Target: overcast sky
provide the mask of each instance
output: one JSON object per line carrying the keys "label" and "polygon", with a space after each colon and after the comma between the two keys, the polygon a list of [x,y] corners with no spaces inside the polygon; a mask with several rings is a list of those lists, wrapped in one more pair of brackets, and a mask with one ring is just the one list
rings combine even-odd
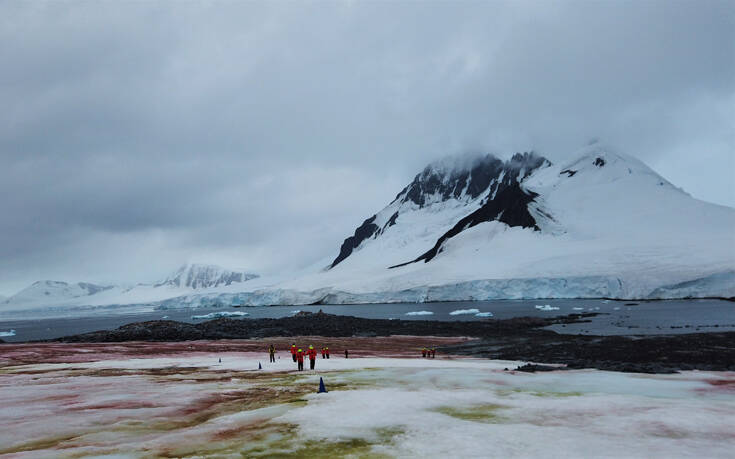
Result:
{"label": "overcast sky", "polygon": [[104,282],[140,282],[156,280],[183,262],[204,262],[265,273],[304,266],[337,253],[342,239],[366,218],[382,208],[429,161],[465,151],[489,151],[505,156],[531,148],[555,161],[563,160],[593,137],[637,157],[697,198],[735,207],[735,1],[539,2],[427,2],[256,3],[234,2],[0,2],[0,294],[9,295],[38,279]]}

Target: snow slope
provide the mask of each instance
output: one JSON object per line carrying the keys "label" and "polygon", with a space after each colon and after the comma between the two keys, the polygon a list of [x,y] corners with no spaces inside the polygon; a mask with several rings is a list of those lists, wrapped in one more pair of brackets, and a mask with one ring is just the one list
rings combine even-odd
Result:
{"label": "snow slope", "polygon": [[595,144],[578,151],[574,160],[556,166],[532,153],[517,155],[505,163],[492,156],[431,164],[386,207],[365,221],[343,244],[336,258],[323,261],[322,267],[294,278],[261,284],[251,291],[233,291],[167,300],[158,305],[163,309],[185,304],[197,306],[341,303],[408,302],[537,298],[662,298],[735,297],[735,210],[696,200],[661,177],[640,161]]}
{"label": "snow slope", "polygon": [[[0,409],[0,444],[8,457],[380,457],[618,458],[731,458],[735,442],[732,427],[735,422],[734,374],[723,372],[690,371],[669,375],[658,375],[581,370],[528,373],[508,371],[524,362],[455,358],[382,358],[318,359],[315,371],[293,372],[295,365],[286,355],[270,364],[262,353],[228,351],[222,348],[192,352],[177,352],[160,343],[135,343],[135,356],[120,354],[126,343],[107,349],[78,345],[53,353],[45,343],[14,352],[53,357],[51,362],[3,364],[0,391],[4,409]],[[320,378],[329,392],[316,393]]]}
{"label": "snow slope", "polygon": [[108,285],[104,286],[81,282],[72,284],[58,281],[39,281],[10,297],[0,301],[0,311],[47,308],[81,306],[130,305],[155,303],[166,299],[179,297],[196,292],[210,292],[219,287],[230,287],[240,289],[242,283],[259,277],[251,273],[231,271],[214,265],[186,264],[161,281],[153,284],[140,284],[132,286]]}
{"label": "snow slope", "polygon": [[595,143],[577,152],[574,160],[555,165],[535,153],[517,154],[505,162],[491,155],[456,158],[430,164],[384,208],[363,222],[342,244],[338,252],[296,275],[250,279],[249,275],[198,265],[182,268],[161,283],[125,289],[116,287],[85,296],[65,295],[61,304],[74,305],[145,304],[158,308],[241,305],[246,306],[324,303],[339,304],[540,298],[641,298],[735,297],[735,209],[703,202],[677,188],[638,160]]}
{"label": "snow slope", "polygon": [[[374,220],[381,229],[362,241],[350,254],[327,271],[305,276],[280,285],[291,292],[284,296],[307,292],[312,300],[329,287],[325,302],[464,300],[468,299],[588,297],[644,298],[682,296],[732,296],[732,273],[735,269],[735,210],[697,200],[668,182],[638,160],[594,144],[580,151],[574,160],[557,166],[525,156],[525,163],[537,164],[536,168],[516,167],[520,188],[501,212],[523,213],[512,204],[525,199],[521,193],[534,197],[526,206],[534,221],[518,224],[519,218],[490,218],[485,221],[466,221],[496,195],[493,186],[474,198],[465,194],[442,200],[435,191],[428,196],[424,206],[398,199],[377,214]],[[420,257],[437,244],[439,250],[429,261]],[[392,226],[381,226],[387,216],[399,211]],[[459,220],[467,222],[451,237],[446,238]],[[499,172],[507,177],[510,166]],[[516,164],[523,164],[522,157],[516,157]],[[410,262],[390,270],[389,266]]]}
{"label": "snow slope", "polygon": [[105,286],[81,282],[72,284],[58,281],[45,280],[36,282],[12,296],[3,300],[2,304],[41,304],[47,302],[62,302],[82,297],[86,297],[115,288],[112,286]]}
{"label": "snow slope", "polygon": [[236,272],[230,271],[218,266],[210,265],[192,264],[188,264],[181,267],[162,282],[156,285],[156,287],[165,285],[176,287],[187,287],[192,289],[209,288],[229,285],[236,283],[244,282],[258,277],[257,275],[243,272]]}

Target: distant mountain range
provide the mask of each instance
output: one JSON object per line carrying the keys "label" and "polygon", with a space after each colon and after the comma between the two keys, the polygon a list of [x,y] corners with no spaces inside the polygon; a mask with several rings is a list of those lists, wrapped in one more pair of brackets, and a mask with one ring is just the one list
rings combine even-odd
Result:
{"label": "distant mountain range", "polygon": [[535,152],[517,153],[506,161],[492,155],[460,156],[429,164],[386,207],[363,221],[334,252],[312,267],[290,277],[261,276],[202,265],[186,265],[159,283],[128,288],[81,283],[39,282],[0,303],[3,311],[37,306],[146,304],[159,309],[193,306],[368,303],[539,298],[670,298],[735,297],[735,209],[695,199],[634,158],[594,143],[577,152],[572,160],[557,165]]}
{"label": "distant mountain range", "polygon": [[134,286],[108,285],[99,285],[85,282],[71,283],[50,280],[38,281],[17,293],[7,298],[0,299],[0,310],[9,310],[17,308],[56,306],[65,304],[72,305],[102,305],[108,302],[125,304],[140,301],[155,301],[198,291],[242,283],[259,277],[255,274],[228,270],[218,266],[198,264],[185,264],[161,281],[149,284],[139,284]]}

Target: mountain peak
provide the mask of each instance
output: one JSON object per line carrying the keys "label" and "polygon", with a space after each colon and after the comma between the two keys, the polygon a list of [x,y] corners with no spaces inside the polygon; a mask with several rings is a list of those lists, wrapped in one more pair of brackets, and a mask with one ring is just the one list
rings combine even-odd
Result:
{"label": "mountain peak", "polygon": [[243,282],[258,277],[256,274],[228,270],[219,266],[214,265],[190,263],[181,266],[164,280],[155,286],[167,285],[177,287],[186,287],[194,289],[215,287],[225,285],[229,285],[236,282]]}
{"label": "mountain peak", "polygon": [[511,159],[504,161],[491,154],[481,155],[461,155],[455,158],[446,158],[430,164],[407,185],[386,208],[363,222],[355,231],[353,235],[345,239],[331,267],[335,266],[345,259],[367,239],[376,238],[393,226],[402,215],[425,209],[429,212],[443,213],[449,208],[468,209],[469,220],[459,222],[472,227],[482,221],[497,219],[507,224],[536,227],[533,217],[528,213],[527,205],[533,198],[533,194],[522,189],[521,182],[538,170],[552,165],[547,159],[532,152],[515,153]]}
{"label": "mountain peak", "polygon": [[471,201],[485,194],[493,186],[499,187],[500,183],[510,184],[510,182],[522,180],[539,168],[552,165],[547,159],[532,152],[515,153],[510,160],[504,161],[491,154],[479,155],[460,155],[456,157],[449,157],[430,164],[420,173],[415,176],[414,180],[397,195],[393,202],[414,204],[420,208],[436,203],[450,200]]}
{"label": "mountain peak", "polygon": [[614,182],[628,179],[637,181],[639,185],[643,183],[670,188],[683,193],[683,191],[673,185],[640,160],[634,157],[617,151],[600,143],[596,142],[576,151],[571,160],[559,167],[559,176],[574,177],[574,181],[579,181],[578,186],[585,182],[589,184],[598,184]]}
{"label": "mountain peak", "polygon": [[99,285],[85,282],[69,283],[61,281],[43,280],[34,282],[34,283],[5,300],[6,303],[42,302],[48,299],[69,299],[83,297],[93,295],[106,290],[112,289],[114,286],[106,285]]}

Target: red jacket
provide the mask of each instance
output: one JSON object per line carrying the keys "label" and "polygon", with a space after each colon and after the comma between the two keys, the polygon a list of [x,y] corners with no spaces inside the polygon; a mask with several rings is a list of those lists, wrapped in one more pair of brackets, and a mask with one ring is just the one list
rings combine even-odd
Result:
{"label": "red jacket", "polygon": [[293,354],[297,354],[297,347],[294,345],[292,345],[291,348],[291,352],[292,356]]}
{"label": "red jacket", "polygon": [[297,360],[299,362],[303,363],[304,359],[304,353],[302,352],[296,352]]}
{"label": "red jacket", "polygon": [[329,348],[325,348],[326,355],[329,355],[330,353]]}
{"label": "red jacket", "polygon": [[307,351],[310,359],[313,360],[317,358],[317,353],[316,349],[310,349]]}

